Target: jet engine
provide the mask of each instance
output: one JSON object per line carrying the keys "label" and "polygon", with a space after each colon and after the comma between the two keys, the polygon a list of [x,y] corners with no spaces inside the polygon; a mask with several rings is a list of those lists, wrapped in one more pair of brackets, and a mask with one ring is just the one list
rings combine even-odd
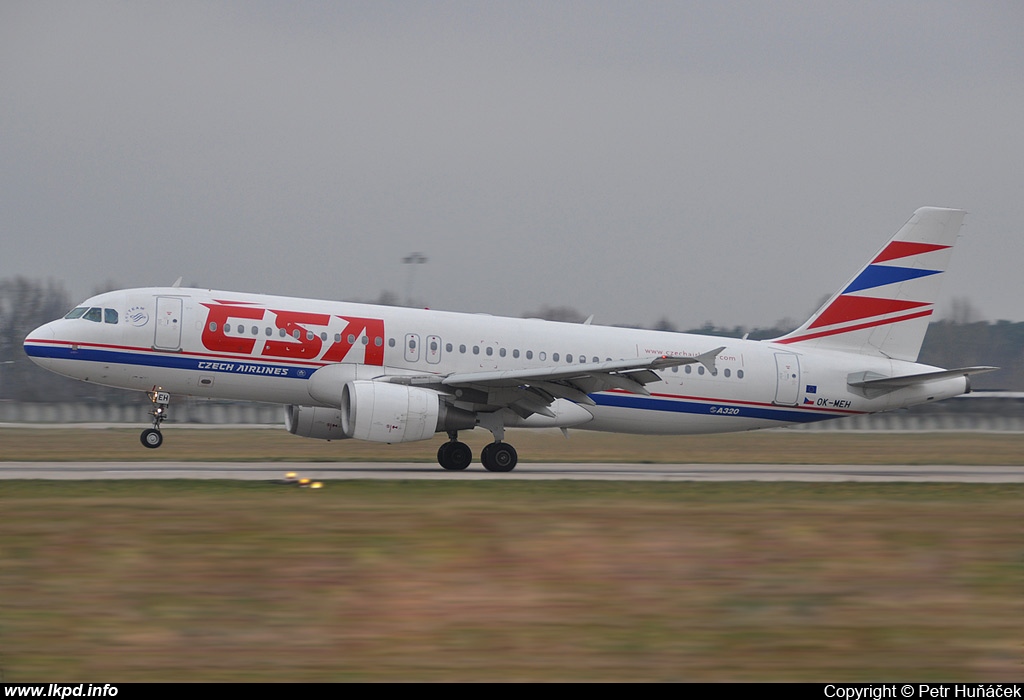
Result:
{"label": "jet engine", "polygon": [[342,430],[347,437],[386,443],[407,442],[430,439],[436,432],[472,429],[476,423],[475,416],[472,412],[453,407],[443,401],[437,392],[424,388],[366,380],[356,380],[348,383],[343,387],[340,413]]}

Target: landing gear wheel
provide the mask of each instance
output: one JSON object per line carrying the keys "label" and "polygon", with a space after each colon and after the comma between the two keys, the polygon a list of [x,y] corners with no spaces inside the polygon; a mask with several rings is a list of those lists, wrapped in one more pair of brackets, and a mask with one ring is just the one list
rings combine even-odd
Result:
{"label": "landing gear wheel", "polygon": [[481,461],[483,465],[488,471],[497,472],[510,472],[515,468],[518,458],[516,450],[510,444],[502,442],[495,442],[489,444],[484,447],[481,453]]}
{"label": "landing gear wheel", "polygon": [[153,449],[159,448],[162,444],[163,440],[162,433],[158,430],[151,428],[143,431],[140,436],[140,440],[143,446]]}
{"label": "landing gear wheel", "polygon": [[456,441],[451,441],[441,445],[438,451],[437,458],[439,464],[446,470],[464,470],[472,463],[472,453],[470,448],[466,444]]}
{"label": "landing gear wheel", "polygon": [[146,392],[154,408],[149,412],[153,419],[153,428],[144,430],[140,436],[140,441],[145,448],[155,449],[161,447],[163,440],[160,425],[168,416],[168,408],[170,401],[170,394],[161,390],[160,387],[154,387],[152,391]]}

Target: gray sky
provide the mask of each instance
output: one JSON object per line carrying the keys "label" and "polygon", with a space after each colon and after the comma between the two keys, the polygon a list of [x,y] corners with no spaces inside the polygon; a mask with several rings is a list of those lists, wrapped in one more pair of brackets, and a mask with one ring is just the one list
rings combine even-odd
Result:
{"label": "gray sky", "polygon": [[702,324],[767,326],[784,317],[801,320],[854,272],[920,205],[953,206],[970,210],[944,297],[968,297],[985,318],[1024,321],[1024,41],[1024,6],[1016,2],[492,2],[51,2],[4,0],[0,13],[0,275],[59,279],[79,298],[110,279],[123,287],[170,284],[178,276],[202,286],[323,298],[375,298],[383,288],[404,295],[408,270],[400,258],[421,250],[430,261],[416,269],[414,296],[435,308],[519,315],[545,304],[573,306],[602,323],[652,323],[663,315],[682,327]]}

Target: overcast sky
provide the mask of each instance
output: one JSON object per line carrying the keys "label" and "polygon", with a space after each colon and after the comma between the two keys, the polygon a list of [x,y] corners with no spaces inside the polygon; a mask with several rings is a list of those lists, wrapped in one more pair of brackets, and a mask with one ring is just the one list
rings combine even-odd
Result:
{"label": "overcast sky", "polygon": [[416,268],[412,295],[434,308],[519,315],[546,305],[570,305],[604,323],[651,324],[663,316],[685,328],[710,320],[721,325],[769,326],[781,318],[804,319],[922,205],[969,209],[939,314],[956,298],[969,298],[984,318],[1024,321],[1024,4],[1017,2],[506,2],[53,2],[2,0],[0,16],[0,277],[55,278],[82,299],[108,280],[124,287],[171,284],[178,276],[204,287],[339,299],[374,299],[384,288],[405,296],[409,269],[400,259],[419,250],[430,260]]}

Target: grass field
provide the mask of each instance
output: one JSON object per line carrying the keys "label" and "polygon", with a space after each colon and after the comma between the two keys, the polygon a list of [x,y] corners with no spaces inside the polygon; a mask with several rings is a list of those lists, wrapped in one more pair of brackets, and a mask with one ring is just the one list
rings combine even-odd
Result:
{"label": "grass field", "polygon": [[320,491],[242,482],[8,482],[0,482],[0,666],[7,681],[89,681],[584,680],[931,680],[1020,681],[1024,671],[1024,489],[1018,485],[738,484],[645,484],[569,482],[330,482]]}
{"label": "grass field", "polygon": [[[557,431],[508,431],[507,440],[515,445],[523,462],[775,463],[806,464],[911,464],[1024,465],[1024,433],[878,433],[781,430],[718,435],[670,436],[642,436],[572,431],[568,440]],[[329,442],[296,437],[281,429],[200,429],[173,426],[166,428],[164,446],[154,451],[140,446],[137,429],[68,429],[0,428],[0,461],[280,461],[284,462],[405,461],[433,462],[443,436],[430,441],[391,445],[349,440]],[[460,434],[478,456],[481,447],[492,438],[486,431],[476,430]]]}
{"label": "grass field", "polygon": [[[474,681],[519,680],[1020,681],[1024,675],[1024,485],[890,484],[333,481],[316,491],[256,482],[180,481],[0,481],[0,671],[6,681]],[[784,432],[674,438],[516,433],[513,439],[526,460],[1021,464],[1021,435],[896,435]],[[172,430],[158,452],[142,449],[135,430],[0,430],[3,459],[91,460],[432,460],[435,443],[390,446],[309,441],[271,430]],[[471,435],[475,452],[487,436]]]}

